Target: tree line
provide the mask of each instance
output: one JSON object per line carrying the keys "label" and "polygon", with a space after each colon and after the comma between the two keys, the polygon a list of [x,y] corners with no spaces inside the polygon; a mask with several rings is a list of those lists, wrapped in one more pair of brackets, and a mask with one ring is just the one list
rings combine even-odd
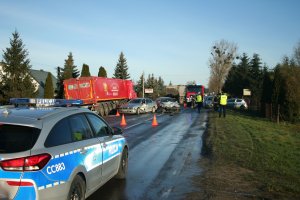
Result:
{"label": "tree line", "polygon": [[[255,53],[251,58],[245,53],[238,57],[236,52],[237,46],[234,44],[224,40],[215,44],[212,49],[212,57],[210,60],[210,73],[209,87],[210,91],[217,93],[221,91],[226,92],[231,97],[246,98],[252,109],[258,110],[262,114],[269,117],[276,117],[281,120],[290,121],[300,121],[300,89],[298,81],[300,80],[300,41],[294,49],[294,53],[290,57],[286,56],[282,59],[281,63],[277,64],[273,69],[269,69],[262,61],[259,55]],[[243,89],[249,89],[251,92],[251,96],[244,96]]]}
{"label": "tree line", "polygon": [[[3,51],[3,60],[1,61],[2,71],[0,68],[0,103],[4,104],[8,103],[9,99],[14,97],[25,98],[33,98],[38,95],[37,86],[33,84],[33,79],[30,73],[31,68],[30,61],[28,57],[29,53],[20,37],[19,33],[15,30],[10,41],[10,46]],[[85,77],[91,76],[89,65],[84,63],[80,72],[75,64],[72,52],[71,51],[68,55],[63,67],[56,67],[56,73],[57,81],[55,90],[53,86],[53,82],[51,74],[49,72],[44,86],[44,98],[64,98],[64,92],[63,81],[70,78]],[[142,83],[147,88],[153,88],[155,92],[152,94],[145,94],[150,97],[155,98],[164,94],[164,81],[160,76],[157,80],[153,74],[148,76],[148,80],[141,82],[141,79],[135,84],[135,88],[139,96],[142,97]],[[130,79],[130,74],[128,73],[128,69],[127,61],[123,52],[121,52],[118,61],[114,70],[113,78],[124,79]],[[102,66],[100,66],[98,72],[98,77],[107,77],[106,69]]]}

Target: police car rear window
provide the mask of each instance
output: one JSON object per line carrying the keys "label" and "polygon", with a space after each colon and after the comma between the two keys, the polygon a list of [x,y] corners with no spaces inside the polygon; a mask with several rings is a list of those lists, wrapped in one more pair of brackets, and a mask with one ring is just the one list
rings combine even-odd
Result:
{"label": "police car rear window", "polygon": [[33,147],[36,142],[40,132],[40,129],[30,127],[14,125],[2,124],[0,124],[0,153],[15,153],[29,150]]}

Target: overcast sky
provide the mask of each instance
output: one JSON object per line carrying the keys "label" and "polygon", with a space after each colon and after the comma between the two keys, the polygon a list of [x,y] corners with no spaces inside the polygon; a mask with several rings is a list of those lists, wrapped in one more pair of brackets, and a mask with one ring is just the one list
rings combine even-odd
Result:
{"label": "overcast sky", "polygon": [[[129,69],[129,74],[133,80],[137,81],[143,72],[147,75],[153,73],[155,77],[161,76],[166,84],[185,84],[189,81],[195,81],[199,84],[207,85],[209,77],[209,68],[208,63],[211,48],[215,42],[224,39],[237,45],[239,54],[246,53],[251,57],[255,53],[259,54],[263,62],[271,69],[281,61],[283,56],[290,56],[294,48],[300,40],[300,1],[296,0],[178,0],[96,0],[44,0],[40,1],[26,0],[0,0],[0,50],[10,47],[9,42],[14,31],[18,31],[29,53],[29,57],[33,69],[43,69],[56,75],[55,67],[63,67],[69,53],[72,52],[75,64],[81,72],[82,63],[88,64],[92,75],[97,76],[99,67],[104,66],[110,78],[112,76],[121,51],[124,53]],[[1,51],[1,61],[3,52]]]}

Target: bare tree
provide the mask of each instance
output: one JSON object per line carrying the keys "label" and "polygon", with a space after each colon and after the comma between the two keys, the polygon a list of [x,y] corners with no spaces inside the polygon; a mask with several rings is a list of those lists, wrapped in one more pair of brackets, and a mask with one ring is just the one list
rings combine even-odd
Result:
{"label": "bare tree", "polygon": [[210,88],[210,91],[216,92],[220,92],[223,86],[229,72],[232,66],[233,62],[236,57],[237,51],[237,45],[233,43],[231,43],[223,39],[222,41],[216,42],[214,46],[212,47],[211,52],[212,57],[209,60],[210,72],[210,76],[209,85],[214,87],[215,88]]}
{"label": "bare tree", "polygon": [[294,49],[294,58],[296,62],[297,65],[300,66],[300,43],[299,41],[297,45]]}

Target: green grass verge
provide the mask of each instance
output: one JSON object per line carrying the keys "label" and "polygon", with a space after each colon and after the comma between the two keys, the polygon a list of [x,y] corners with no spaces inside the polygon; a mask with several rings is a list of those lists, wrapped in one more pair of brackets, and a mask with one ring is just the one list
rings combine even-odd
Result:
{"label": "green grass verge", "polygon": [[299,196],[300,192],[300,125],[288,124],[277,124],[258,117],[248,116],[242,113],[229,110],[226,118],[219,118],[216,112],[209,113],[209,124],[207,137],[205,143],[209,150],[214,161],[220,165],[224,165],[233,164],[252,171],[251,175],[247,174],[244,181],[252,181],[258,184],[258,189],[264,192],[272,193],[276,196],[287,198],[292,197]]}

